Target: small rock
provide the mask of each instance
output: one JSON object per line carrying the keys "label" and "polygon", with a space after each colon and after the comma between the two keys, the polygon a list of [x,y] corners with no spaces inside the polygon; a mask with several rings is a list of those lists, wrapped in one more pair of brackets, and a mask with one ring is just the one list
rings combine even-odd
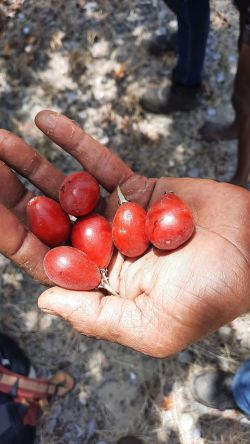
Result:
{"label": "small rock", "polygon": [[24,49],[26,53],[31,53],[33,48],[31,45],[27,45],[27,47],[26,45]]}
{"label": "small rock", "polygon": [[220,73],[217,73],[216,77],[216,81],[219,83],[224,83],[225,80],[225,76],[223,72],[218,72]]}
{"label": "small rock", "polygon": [[70,91],[65,93],[65,97],[67,101],[68,104],[71,105],[75,102],[77,101],[77,95],[75,91]]}
{"label": "small rock", "polygon": [[95,434],[97,429],[97,425],[95,419],[93,419],[88,423],[87,430],[87,439],[88,439],[92,438]]}
{"label": "small rock", "polygon": [[178,24],[177,26],[177,21],[175,20],[171,20],[169,23],[169,27],[173,30],[177,30]]}
{"label": "small rock", "polygon": [[219,334],[222,338],[224,340],[228,339],[232,333],[232,328],[227,325],[223,326],[219,329]]}
{"label": "small rock", "polygon": [[105,41],[106,40],[101,40],[101,41],[94,43],[94,44],[90,50],[91,54],[94,58],[103,58],[108,56],[110,52],[110,49],[109,42]]}
{"label": "small rock", "polygon": [[42,330],[46,330],[50,328],[52,324],[52,320],[56,318],[56,317],[49,314],[43,314],[41,318],[39,323],[40,325],[40,329]]}
{"label": "small rock", "polygon": [[87,391],[83,390],[79,393],[78,397],[78,401],[79,399],[80,404],[85,405],[87,404],[89,397],[89,393]]}
{"label": "small rock", "polygon": [[211,107],[210,106],[207,110],[207,114],[210,118],[211,117],[215,116],[217,112],[215,108]]}
{"label": "small rock", "polygon": [[25,26],[22,30],[23,34],[26,35],[30,34],[30,28],[27,26]]}
{"label": "small rock", "polygon": [[190,414],[188,413],[183,413],[180,417],[180,427],[183,432],[191,430],[195,425],[195,421],[194,417]]}
{"label": "small rock", "polygon": [[194,353],[188,350],[185,350],[181,352],[178,355],[177,359],[179,363],[184,364],[188,364],[192,362],[194,358]]}
{"label": "small rock", "polygon": [[130,372],[129,374],[129,378],[132,384],[133,383],[136,381],[137,377],[137,376],[134,372]]}
{"label": "small rock", "polygon": [[197,424],[196,419],[189,413],[183,413],[180,418],[179,427],[181,434],[185,435],[185,437],[187,441],[186,442],[197,442],[197,440],[201,438],[201,432],[199,424]]}
{"label": "small rock", "polygon": [[221,54],[217,52],[212,52],[212,56],[213,60],[217,61],[221,59]]}
{"label": "small rock", "polygon": [[99,7],[97,3],[95,2],[89,2],[84,6],[84,10],[88,13],[91,13],[97,11]]}
{"label": "small rock", "polygon": [[195,178],[199,177],[200,173],[199,169],[195,167],[188,170],[188,176],[191,177]]}
{"label": "small rock", "polygon": [[235,54],[230,54],[228,57],[228,62],[231,64],[235,64],[237,63],[237,59]]}
{"label": "small rock", "polygon": [[16,289],[17,290],[21,289],[21,283],[23,280],[23,275],[20,273],[15,273],[17,272],[9,273],[7,272],[2,274],[2,279],[3,285],[9,285]]}
{"label": "small rock", "polygon": [[31,310],[23,314],[24,320],[25,325],[28,331],[30,331],[34,330],[37,324],[38,320],[38,315],[37,311],[33,310]]}

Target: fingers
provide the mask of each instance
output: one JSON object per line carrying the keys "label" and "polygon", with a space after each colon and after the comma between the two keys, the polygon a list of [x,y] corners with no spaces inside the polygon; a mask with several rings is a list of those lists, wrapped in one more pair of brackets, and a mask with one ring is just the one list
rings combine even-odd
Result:
{"label": "fingers", "polygon": [[132,300],[111,296],[104,296],[99,292],[74,292],[56,287],[48,290],[43,293],[38,300],[38,304],[41,309],[52,314],[57,315],[70,322],[75,329],[85,335],[107,340],[131,347],[139,351],[146,352],[154,355],[156,348],[154,343],[152,350],[145,344],[150,342],[147,334],[142,323],[142,315],[140,310]]}
{"label": "fingers", "polygon": [[[121,189],[126,199],[139,204],[145,208],[147,207],[152,195],[156,183],[156,179],[149,179],[143,176],[135,175],[130,177],[122,184]],[[119,200],[118,199],[117,191],[115,190],[107,199],[107,205],[104,212],[106,217],[111,221],[113,218],[117,208]]]}
{"label": "fingers", "polygon": [[48,110],[44,110],[36,115],[35,122],[39,129],[43,131],[48,137],[77,159],[92,175],[94,175],[100,184],[110,192],[120,183],[132,175],[132,172],[126,164],[103,145],[84,132],[81,128],[68,118],[64,116]]}
{"label": "fingers", "polygon": [[18,218],[7,208],[4,205],[0,204],[0,234],[1,232],[0,241],[0,252],[15,263],[35,279],[46,285],[50,285],[50,282],[45,274],[43,267],[43,258],[49,249],[37,238],[31,233],[26,230]]}
{"label": "fingers", "polygon": [[23,184],[7,165],[0,161],[0,202],[6,207],[12,210],[12,211],[25,225],[26,221],[26,206],[29,200],[33,197],[33,193],[27,190]]}
{"label": "fingers", "polygon": [[23,176],[29,180],[45,194],[55,199],[58,199],[58,190],[64,178],[64,174],[56,168],[29,145],[24,141],[22,139],[7,131],[2,129],[0,132],[0,159]]}

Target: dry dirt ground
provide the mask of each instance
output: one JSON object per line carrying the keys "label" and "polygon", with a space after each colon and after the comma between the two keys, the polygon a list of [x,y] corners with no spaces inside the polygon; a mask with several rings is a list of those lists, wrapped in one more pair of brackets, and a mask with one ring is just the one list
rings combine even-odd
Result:
{"label": "dry dirt ground", "polygon": [[[125,2],[118,0],[80,1],[46,0],[1,1],[0,82],[0,126],[14,131],[36,147],[45,156],[66,172],[79,170],[79,165],[50,143],[34,128],[33,117],[41,108],[51,108],[65,113],[127,161],[135,171],[152,176],[170,175],[215,178],[226,181],[232,174],[235,166],[236,142],[204,144],[197,135],[197,129],[207,117],[229,119],[233,116],[230,100],[233,78],[236,71],[238,15],[228,0],[212,1],[212,28],[210,33],[205,70],[206,94],[200,109],[188,114],[177,114],[172,117],[156,116],[142,112],[138,104],[138,96],[145,86],[166,83],[175,62],[174,54],[159,59],[150,57],[147,52],[147,40],[158,30],[166,26],[172,32],[176,27],[175,19],[160,0],[130,0]],[[38,428],[37,444],[115,444],[118,437],[130,432],[141,436],[147,444],[246,444],[250,442],[250,424],[244,416],[232,411],[222,413],[199,405],[193,400],[190,391],[190,382],[194,374],[205,367],[235,370],[249,355],[250,322],[248,317],[238,319],[208,338],[170,359],[156,360],[119,346],[82,337],[61,321],[38,311],[35,301],[43,289],[5,259],[0,256],[1,282],[1,306],[0,321],[1,329],[17,340],[30,358],[39,376],[49,376],[59,368],[68,368],[76,380],[75,389],[63,399],[55,399],[44,413]]]}

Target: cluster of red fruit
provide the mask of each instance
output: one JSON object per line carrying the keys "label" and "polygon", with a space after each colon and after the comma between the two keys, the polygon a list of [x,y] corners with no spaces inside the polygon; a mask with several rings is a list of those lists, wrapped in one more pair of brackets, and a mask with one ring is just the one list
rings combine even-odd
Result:
{"label": "cluster of red fruit", "polygon": [[[52,199],[42,196],[37,196],[30,200],[27,206],[27,214],[31,231],[44,243],[52,248],[46,255],[44,259],[44,268],[49,279],[59,286],[73,290],[90,290],[96,288],[106,288],[109,292],[116,294],[110,287],[105,271],[109,265],[113,252],[114,246],[124,255],[131,258],[141,256],[148,248],[150,244],[161,250],[172,250],[177,248],[190,238],[194,230],[194,221],[190,210],[183,201],[172,192],[164,194],[161,199],[154,203],[147,213],[138,203],[127,201],[118,186],[117,192],[120,203],[111,226],[104,216],[92,212],[96,207],[100,197],[100,187],[95,178],[85,171],[69,175],[62,184],[59,193],[60,204]],[[79,218],[72,224],[69,215]],[[71,246],[65,246],[71,239]]]}

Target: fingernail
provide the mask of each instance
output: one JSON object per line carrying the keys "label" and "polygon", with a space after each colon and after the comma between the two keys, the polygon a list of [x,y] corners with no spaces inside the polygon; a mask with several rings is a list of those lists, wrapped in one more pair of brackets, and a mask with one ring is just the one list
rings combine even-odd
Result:
{"label": "fingernail", "polygon": [[44,307],[40,307],[41,311],[42,311],[48,314],[55,316],[57,316],[57,314],[52,310],[48,309]]}

